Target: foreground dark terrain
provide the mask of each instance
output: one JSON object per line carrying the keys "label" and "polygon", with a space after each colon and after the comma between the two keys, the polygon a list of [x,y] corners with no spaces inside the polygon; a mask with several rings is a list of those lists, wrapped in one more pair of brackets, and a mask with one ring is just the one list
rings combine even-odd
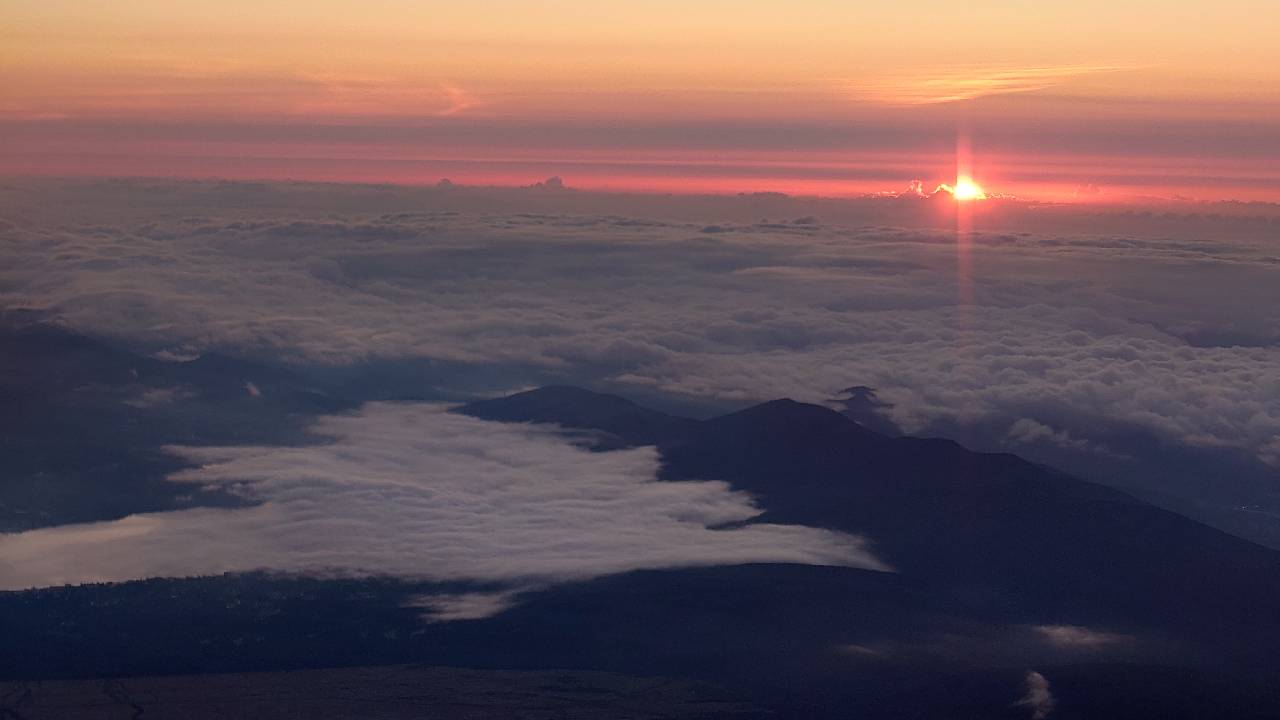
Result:
{"label": "foreground dark terrain", "polygon": [[729,698],[725,692],[703,685],[603,673],[486,671],[408,666],[387,667],[94,680],[14,682],[0,684],[0,716],[30,720],[108,720],[146,717],[203,720],[216,718],[313,719],[365,718],[383,720],[434,717],[509,720],[601,720],[626,717],[635,720],[722,718],[728,720],[766,717],[763,712]]}

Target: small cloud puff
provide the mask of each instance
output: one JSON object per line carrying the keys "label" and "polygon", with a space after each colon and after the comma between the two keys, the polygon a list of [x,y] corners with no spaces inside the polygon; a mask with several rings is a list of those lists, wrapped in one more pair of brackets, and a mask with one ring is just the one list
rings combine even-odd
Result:
{"label": "small cloud puff", "polygon": [[1066,649],[1092,650],[1112,647],[1132,641],[1132,637],[1124,635],[1096,630],[1081,626],[1071,625],[1040,625],[1033,628],[1039,635],[1053,646]]}
{"label": "small cloud puff", "polygon": [[1032,671],[1027,673],[1025,679],[1026,691],[1024,696],[1017,701],[1015,705],[1030,708],[1032,720],[1046,720],[1056,705],[1055,699],[1050,689],[1049,681],[1039,672]]}
{"label": "small cloud puff", "polygon": [[1089,443],[1073,438],[1069,432],[1058,430],[1044,424],[1028,418],[1020,418],[1011,425],[1006,435],[1006,441],[1021,444],[1032,444],[1040,442],[1047,442],[1063,448],[1088,449]]}
{"label": "small cloud puff", "polygon": [[158,388],[149,388],[144,390],[136,396],[124,400],[124,404],[138,408],[149,408],[167,405],[193,397],[194,393],[190,389],[179,387],[160,387]]}

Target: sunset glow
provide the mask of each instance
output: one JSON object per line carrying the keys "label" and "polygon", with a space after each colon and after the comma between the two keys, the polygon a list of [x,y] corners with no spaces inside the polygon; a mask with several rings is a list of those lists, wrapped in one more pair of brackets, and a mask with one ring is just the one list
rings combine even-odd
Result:
{"label": "sunset glow", "polygon": [[[678,192],[775,191],[839,196],[888,191],[917,180],[930,187],[953,182],[944,149],[961,122],[971,128],[973,149],[986,162],[1001,162],[1000,191],[1029,198],[1122,200],[1133,197],[1280,200],[1280,136],[1265,118],[1280,116],[1280,65],[1269,30],[1280,24],[1280,5],[1225,0],[1206,18],[1189,2],[1152,4],[1141,11],[1095,0],[1069,4],[972,8],[941,0],[872,8],[826,0],[781,7],[769,2],[645,3],[530,2],[505,0],[480,7],[381,0],[361,4],[288,0],[183,3],[182,10],[154,0],[108,5],[54,0],[6,7],[0,29],[0,175],[239,177],[432,183],[445,176],[462,183],[516,185],[559,174],[573,187]],[[909,48],[892,39],[908,26],[914,40]]]}

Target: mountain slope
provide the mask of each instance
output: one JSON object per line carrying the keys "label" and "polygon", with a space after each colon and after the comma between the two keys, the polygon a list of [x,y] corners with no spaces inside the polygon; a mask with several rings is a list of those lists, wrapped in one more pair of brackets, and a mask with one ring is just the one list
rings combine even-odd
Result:
{"label": "mountain slope", "polygon": [[[809,524],[865,535],[874,543],[874,551],[901,572],[977,600],[989,611],[1011,619],[1119,628],[1145,635],[1176,636],[1235,659],[1271,657],[1271,650],[1258,642],[1263,636],[1280,642],[1280,554],[1114,491],[1005,454],[975,453],[947,440],[886,437],[826,408],[781,399],[701,422],[675,418],[660,426],[665,416],[629,408],[627,413],[647,419],[642,432],[628,432],[629,424],[614,422],[605,428],[624,444],[646,444],[656,437],[663,456],[663,479],[720,479],[755,495],[765,512],[761,520]],[[618,406],[619,399],[575,390],[573,410],[564,413],[566,389],[554,388],[484,402],[481,417],[556,423],[573,429],[592,429],[601,408]],[[475,415],[476,404],[457,411]]]}

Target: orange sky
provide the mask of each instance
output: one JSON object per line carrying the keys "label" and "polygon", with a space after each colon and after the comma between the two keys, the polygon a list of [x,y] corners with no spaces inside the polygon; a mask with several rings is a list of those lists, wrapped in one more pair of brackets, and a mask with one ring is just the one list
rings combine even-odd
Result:
{"label": "orange sky", "polygon": [[1118,196],[1146,193],[1280,200],[1280,3],[1220,0],[1209,6],[1194,0],[1085,0],[1056,4],[1003,1],[862,4],[845,0],[589,2],[585,0],[495,0],[483,2],[245,0],[105,3],[46,0],[0,7],[0,174],[137,174],[427,182],[447,173],[461,181],[509,183],[557,173],[578,186],[663,190],[781,190],[843,194],[898,187],[910,179],[946,180],[957,130],[971,137],[977,166],[1008,192],[1060,194],[1090,184]]}

